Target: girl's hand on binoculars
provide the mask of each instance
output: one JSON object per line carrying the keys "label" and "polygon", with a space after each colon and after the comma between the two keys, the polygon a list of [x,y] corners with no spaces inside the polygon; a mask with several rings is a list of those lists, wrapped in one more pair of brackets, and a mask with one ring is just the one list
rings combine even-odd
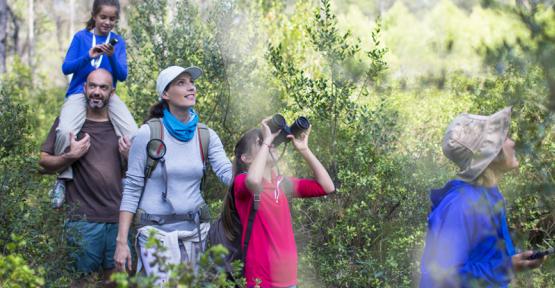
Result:
{"label": "girl's hand on binoculars", "polygon": [[294,137],[294,135],[288,135],[287,138],[290,139],[294,147],[301,153],[309,150],[308,144],[308,140],[311,129],[311,127],[308,128],[308,129],[300,134],[298,138]]}
{"label": "girl's hand on binoculars", "polygon": [[281,129],[275,132],[276,133],[271,133],[271,131],[267,123],[272,117],[270,116],[271,117],[264,118],[261,123],[262,129],[262,137],[263,143],[270,145],[277,136],[281,131]]}

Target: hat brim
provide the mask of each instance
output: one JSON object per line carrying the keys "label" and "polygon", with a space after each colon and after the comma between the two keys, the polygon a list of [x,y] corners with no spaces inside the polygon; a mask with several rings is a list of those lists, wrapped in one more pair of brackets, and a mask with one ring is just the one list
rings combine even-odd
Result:
{"label": "hat brim", "polygon": [[172,81],[180,75],[184,73],[187,73],[191,75],[192,80],[196,80],[197,79],[202,75],[203,71],[199,68],[195,66],[191,66],[191,67],[184,68],[183,72],[182,72],[173,79],[172,80]]}
{"label": "hat brim", "polygon": [[498,155],[502,149],[504,143],[507,137],[510,125],[512,108],[511,107],[507,107],[492,115],[486,116],[472,115],[475,117],[485,117],[486,123],[483,134],[483,138],[480,146],[473,156],[468,167],[464,170],[459,172],[458,176],[464,180],[469,181],[473,181],[480,176],[483,172]]}
{"label": "hat brim", "polygon": [[192,80],[196,80],[197,79],[202,75],[203,71],[199,68],[195,66],[185,68],[181,67],[179,67],[183,69],[179,71],[175,71],[174,75],[172,75],[171,79],[168,83],[164,89],[164,91],[167,87],[169,85],[182,74],[186,73],[190,75]]}

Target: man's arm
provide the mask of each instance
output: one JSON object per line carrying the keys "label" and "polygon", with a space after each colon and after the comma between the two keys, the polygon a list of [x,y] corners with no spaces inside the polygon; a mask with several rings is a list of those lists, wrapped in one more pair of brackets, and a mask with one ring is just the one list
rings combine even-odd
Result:
{"label": "man's arm", "polygon": [[90,137],[87,133],[81,140],[76,140],[75,136],[70,132],[70,150],[62,155],[53,155],[49,153],[43,151],[40,155],[39,165],[44,168],[45,172],[53,174],[57,172],[62,171],[68,167],[83,156],[87,152],[90,147]]}

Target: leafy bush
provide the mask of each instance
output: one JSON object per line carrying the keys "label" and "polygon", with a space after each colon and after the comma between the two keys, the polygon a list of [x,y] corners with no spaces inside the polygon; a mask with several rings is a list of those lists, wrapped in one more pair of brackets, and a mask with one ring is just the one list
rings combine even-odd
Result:
{"label": "leafy bush", "polygon": [[29,267],[22,255],[15,252],[18,247],[26,245],[25,241],[23,239],[12,234],[11,237],[13,242],[8,243],[6,246],[8,254],[8,256],[0,255],[0,282],[5,283],[6,287],[41,287],[44,283],[44,278],[42,277],[43,271],[40,269],[38,273]]}
{"label": "leafy bush", "polygon": [[[153,248],[157,251],[154,255],[155,259],[153,265],[157,265],[160,271],[164,271],[170,275],[169,280],[162,285],[165,287],[189,287],[193,288],[210,287],[245,287],[246,283],[240,276],[242,270],[242,266],[235,263],[234,268],[234,276],[237,281],[228,279],[224,266],[225,256],[228,252],[226,248],[220,245],[211,247],[201,256],[197,271],[194,271],[193,267],[187,263],[171,264],[167,263],[167,259],[162,254],[166,249],[162,244],[155,236],[155,232],[152,231],[146,243],[146,248]],[[125,273],[121,273],[112,274],[112,280],[116,283],[118,287],[156,287],[157,276],[154,275],[148,276],[140,274],[130,277]]]}
{"label": "leafy bush", "polygon": [[[45,92],[38,89],[33,89],[29,81],[29,71],[23,66],[17,66],[17,70],[5,75],[0,84],[0,156],[0,214],[0,251],[2,251],[5,272],[0,275],[0,282],[4,282],[8,285],[36,286],[51,285],[55,286],[66,285],[72,279],[71,272],[67,266],[68,260],[65,252],[67,249],[62,238],[63,214],[50,208],[47,193],[49,183],[37,173],[37,141],[42,141],[33,137],[36,128],[33,123],[38,123],[36,114],[32,114],[27,99]],[[21,274],[20,282],[14,282],[10,278]]]}

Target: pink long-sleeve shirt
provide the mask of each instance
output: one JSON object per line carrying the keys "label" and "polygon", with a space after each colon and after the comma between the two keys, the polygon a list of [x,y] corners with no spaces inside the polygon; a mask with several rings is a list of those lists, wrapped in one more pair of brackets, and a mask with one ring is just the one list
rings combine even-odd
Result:
{"label": "pink long-sleeve shirt", "polygon": [[[245,275],[248,287],[254,286],[258,281],[261,287],[289,287],[297,284],[297,251],[294,236],[289,205],[285,193],[277,185],[279,177],[273,177],[271,182],[264,181],[263,190],[260,196],[260,206],[255,216],[246,256]],[[242,236],[242,243],[244,243],[249,213],[252,206],[253,194],[246,186],[246,174],[241,174],[236,177],[234,182],[235,204],[243,227]],[[307,198],[323,196],[327,194],[319,183],[311,179],[288,178],[292,183],[293,197]]]}

